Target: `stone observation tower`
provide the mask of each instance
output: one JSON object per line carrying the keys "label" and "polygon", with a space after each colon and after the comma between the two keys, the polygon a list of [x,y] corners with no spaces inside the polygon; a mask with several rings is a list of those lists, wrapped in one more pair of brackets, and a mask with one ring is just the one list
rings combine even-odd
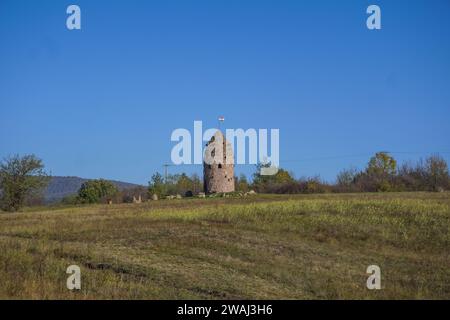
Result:
{"label": "stone observation tower", "polygon": [[222,132],[218,130],[206,145],[206,147],[203,165],[204,165],[204,190],[206,194],[217,193],[226,193],[235,191],[234,170],[234,159],[231,144],[225,140]]}

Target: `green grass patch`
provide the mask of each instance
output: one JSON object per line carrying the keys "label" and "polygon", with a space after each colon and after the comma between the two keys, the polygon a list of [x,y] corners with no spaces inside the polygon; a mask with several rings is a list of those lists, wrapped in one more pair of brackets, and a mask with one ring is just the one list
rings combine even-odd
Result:
{"label": "green grass patch", "polygon": [[[102,205],[72,207],[28,208],[22,213],[0,213],[0,298],[37,299],[345,299],[450,299],[450,197],[448,193],[390,193],[386,194],[261,195],[245,198],[229,198],[164,200],[138,204]],[[372,292],[366,288],[366,267],[372,264],[380,265],[382,273],[382,290]],[[80,265],[82,272],[82,290],[75,292],[66,289],[66,268],[72,264]]]}

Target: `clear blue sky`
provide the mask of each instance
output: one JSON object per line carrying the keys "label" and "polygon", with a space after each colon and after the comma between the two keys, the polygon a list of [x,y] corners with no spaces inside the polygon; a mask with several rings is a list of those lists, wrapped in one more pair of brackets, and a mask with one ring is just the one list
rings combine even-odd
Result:
{"label": "clear blue sky", "polygon": [[[207,0],[113,1],[44,1],[0,0],[0,156],[34,153],[43,159],[48,170],[55,175],[73,175],[90,178],[101,177],[145,184],[153,172],[162,170],[161,164],[170,161],[171,131],[177,128],[192,128],[194,120],[202,120],[208,128],[217,125],[217,115],[225,115],[227,128],[280,128],[280,164],[295,173],[296,177],[319,174],[324,179],[333,180],[340,169],[351,166],[364,167],[371,153],[381,150],[393,151],[398,160],[415,160],[432,152],[441,152],[448,162],[450,157],[450,0],[392,1],[324,1]],[[372,32],[366,28],[366,9],[369,4],[378,4],[382,11],[382,30]],[[80,5],[82,12],[82,31],[66,30],[66,7],[71,4]],[[171,168],[172,172],[202,172],[196,167]],[[251,173],[252,168],[238,167],[237,172]]]}

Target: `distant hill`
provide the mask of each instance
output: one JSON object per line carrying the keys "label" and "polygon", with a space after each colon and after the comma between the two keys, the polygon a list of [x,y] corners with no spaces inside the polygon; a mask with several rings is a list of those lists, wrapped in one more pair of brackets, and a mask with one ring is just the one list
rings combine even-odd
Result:
{"label": "distant hill", "polygon": [[[91,179],[86,179],[78,177],[73,177],[53,176],[50,181],[48,186],[44,193],[45,201],[48,202],[55,202],[60,200],[66,196],[74,194],[78,191],[82,184]],[[116,185],[119,190],[129,189],[133,188],[141,186],[139,185],[120,181],[108,180]]]}

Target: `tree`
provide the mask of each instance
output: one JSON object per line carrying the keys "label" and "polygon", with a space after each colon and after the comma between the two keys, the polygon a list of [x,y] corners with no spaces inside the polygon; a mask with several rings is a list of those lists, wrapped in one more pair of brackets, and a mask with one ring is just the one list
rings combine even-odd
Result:
{"label": "tree", "polygon": [[294,178],[292,177],[292,173],[289,173],[288,171],[281,168],[279,168],[277,173],[274,175],[275,183],[287,183],[294,182]]}
{"label": "tree", "polygon": [[362,178],[368,178],[370,183],[375,187],[375,191],[388,191],[392,190],[393,184],[392,182],[395,176],[397,168],[397,163],[395,159],[385,152],[377,152],[370,160],[366,169],[366,173],[367,177],[359,177]]}
{"label": "tree", "polygon": [[407,162],[403,163],[399,168],[397,174],[397,183],[402,191],[424,191],[429,189],[427,178],[428,174],[424,163],[421,158],[417,163]]}
{"label": "tree", "polygon": [[267,190],[273,188],[277,184],[285,184],[295,182],[295,181],[291,174],[287,171],[281,168],[280,167],[275,175],[261,175],[260,173],[262,168],[266,167],[270,167],[270,164],[258,164],[256,167],[256,171],[253,175],[253,186],[260,192],[267,192]]}
{"label": "tree", "polygon": [[[260,163],[256,165],[256,169],[254,173],[253,174],[253,185],[258,189],[262,188],[263,187],[269,183],[274,180],[273,176],[261,175],[261,169],[270,167],[270,164],[264,164]],[[260,191],[262,190],[257,190]]]}
{"label": "tree", "polygon": [[192,191],[194,195],[199,193],[203,191],[203,183],[199,176],[195,173],[191,175],[192,185]]}
{"label": "tree", "polygon": [[164,180],[161,174],[157,172],[158,173],[153,174],[151,178],[151,181],[149,181],[149,187],[148,189],[150,197],[154,194],[158,196],[158,197],[162,197],[165,194],[166,190]]}
{"label": "tree", "polygon": [[7,211],[18,211],[22,206],[27,198],[39,195],[43,188],[45,188],[49,181],[49,176],[45,173],[43,161],[34,155],[26,155],[22,157],[15,155],[5,159],[0,164],[0,204],[2,208]]}
{"label": "tree", "polygon": [[396,171],[397,163],[395,159],[385,152],[377,152],[370,160],[368,164],[367,171],[368,174],[377,175],[384,175],[388,176],[395,175]]}
{"label": "tree", "polygon": [[179,175],[176,184],[176,189],[178,194],[186,195],[187,193],[192,194],[193,184],[191,179],[184,173],[183,173]]}
{"label": "tree", "polygon": [[249,184],[247,180],[247,177],[243,174],[241,174],[238,179],[236,176],[235,181],[235,187],[237,191],[246,192],[249,190]]}
{"label": "tree", "polygon": [[443,158],[438,155],[433,155],[426,159],[425,164],[425,170],[427,178],[427,184],[432,191],[437,191],[447,189],[449,186],[449,174],[448,167],[446,162]]}
{"label": "tree", "polygon": [[340,172],[337,177],[337,185],[340,187],[349,187],[353,184],[358,173],[358,170],[353,167],[349,169],[345,169]]}
{"label": "tree", "polygon": [[337,176],[336,180],[335,191],[338,192],[353,192],[358,191],[358,189],[356,185],[356,181],[358,177],[360,174],[357,169],[358,168],[352,167],[351,168],[342,170]]}
{"label": "tree", "polygon": [[111,182],[103,179],[99,179],[97,180],[90,180],[82,184],[78,192],[78,201],[82,203],[99,203],[101,200],[114,197],[118,191],[117,187]]}

